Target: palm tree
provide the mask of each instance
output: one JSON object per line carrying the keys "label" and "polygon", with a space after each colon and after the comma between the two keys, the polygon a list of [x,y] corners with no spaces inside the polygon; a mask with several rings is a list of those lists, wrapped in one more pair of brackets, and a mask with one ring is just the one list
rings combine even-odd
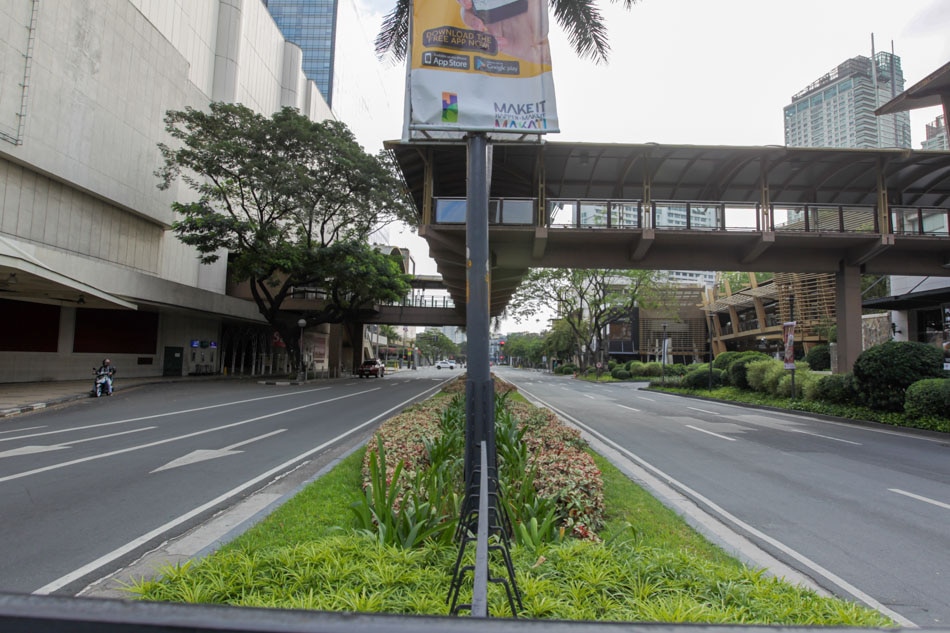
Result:
{"label": "palm tree", "polygon": [[[602,15],[592,0],[550,0],[549,7],[558,23],[566,33],[575,52],[582,58],[590,58],[596,63],[606,62],[609,51],[606,26],[603,22]],[[381,58],[390,57],[396,61],[404,61],[407,53],[409,37],[410,0],[396,0],[396,4],[392,11],[384,18],[375,41],[376,53]],[[610,0],[621,3],[629,11],[638,0]]]}

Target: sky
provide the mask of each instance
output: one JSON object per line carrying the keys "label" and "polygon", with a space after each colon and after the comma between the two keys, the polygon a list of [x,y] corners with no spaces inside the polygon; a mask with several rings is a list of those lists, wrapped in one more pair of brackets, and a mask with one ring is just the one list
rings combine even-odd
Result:
{"label": "sky", "polygon": [[[570,141],[748,146],[784,145],[783,109],[797,93],[847,59],[859,55],[870,56],[873,32],[875,50],[893,50],[901,59],[906,88],[913,85],[950,60],[950,0],[640,0],[629,12],[617,4],[600,2],[611,48],[608,63],[595,64],[587,59],[578,59],[552,17],[550,39],[560,133],[548,134],[549,141]],[[377,151],[385,140],[400,138],[403,114],[405,67],[380,63],[379,76],[389,95],[389,106],[364,125],[350,124],[367,151]],[[410,248],[419,274],[437,274],[425,241],[407,231],[392,230],[389,242]],[[371,38],[392,4],[384,0],[359,0]],[[939,107],[911,111],[912,147],[919,149],[925,126],[940,114]],[[538,323],[507,324],[507,331],[538,330]]]}

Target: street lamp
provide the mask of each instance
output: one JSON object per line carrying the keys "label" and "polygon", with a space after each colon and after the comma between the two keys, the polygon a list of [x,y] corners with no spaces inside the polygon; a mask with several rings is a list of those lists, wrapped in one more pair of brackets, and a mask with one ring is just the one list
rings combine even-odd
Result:
{"label": "street lamp", "polygon": [[661,362],[662,384],[665,385],[665,373],[667,341],[667,323],[664,322],[662,328],[663,326],[663,338],[661,346],[661,351],[662,357]]}
{"label": "street lamp", "polygon": [[297,378],[298,382],[305,382],[306,379],[304,363],[304,329],[307,324],[306,319],[301,318],[296,322],[300,329],[299,353],[299,361],[298,374]]}

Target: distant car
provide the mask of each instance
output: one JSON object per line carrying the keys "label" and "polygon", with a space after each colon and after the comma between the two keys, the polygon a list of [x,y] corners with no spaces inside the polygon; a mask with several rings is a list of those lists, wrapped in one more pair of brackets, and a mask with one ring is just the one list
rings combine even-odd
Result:
{"label": "distant car", "polygon": [[456,367],[455,361],[451,360],[439,360],[434,365],[436,369],[440,369],[445,368],[454,370]]}
{"label": "distant car", "polygon": [[385,372],[385,366],[379,359],[368,359],[363,362],[357,370],[357,375],[361,378],[373,376],[372,377],[380,378],[384,376]]}

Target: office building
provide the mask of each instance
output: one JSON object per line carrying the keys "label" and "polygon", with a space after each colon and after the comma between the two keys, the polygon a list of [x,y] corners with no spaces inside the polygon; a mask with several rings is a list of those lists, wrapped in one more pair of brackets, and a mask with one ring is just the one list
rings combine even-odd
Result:
{"label": "office building", "polygon": [[909,113],[903,112],[878,117],[873,113],[876,109],[904,90],[904,79],[899,56],[882,51],[875,54],[873,60],[860,55],[843,62],[792,97],[792,102],[784,108],[785,145],[795,147],[888,148],[892,147],[911,148],[911,142]]}
{"label": "office building", "polygon": [[926,150],[930,150],[945,151],[950,150],[950,143],[948,143],[948,134],[945,120],[943,115],[938,115],[934,122],[925,125],[925,139],[921,144],[921,149]]}
{"label": "office building", "polygon": [[336,34],[338,0],[262,0],[270,13],[285,39],[299,46],[303,55],[303,70],[308,79],[314,81],[329,106],[333,108],[334,57]]}

